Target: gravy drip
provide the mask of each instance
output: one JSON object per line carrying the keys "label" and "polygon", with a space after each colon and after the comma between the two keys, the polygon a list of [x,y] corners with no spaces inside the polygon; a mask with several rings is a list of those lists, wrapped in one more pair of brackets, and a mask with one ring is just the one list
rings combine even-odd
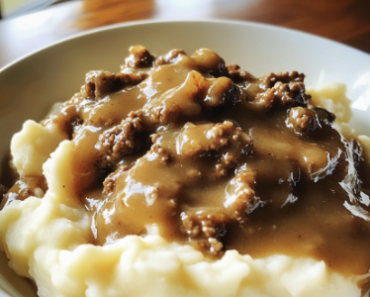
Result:
{"label": "gravy drip", "polygon": [[285,254],[295,257],[310,257],[325,261],[328,266],[343,274],[364,274],[370,269],[369,177],[369,163],[363,159],[361,147],[355,139],[345,139],[330,126],[336,116],[323,109],[311,106],[303,83],[304,75],[296,72],[272,74],[257,79],[234,64],[228,67],[218,55],[207,49],[200,49],[190,56],[181,50],[173,50],[164,56],[154,57],[144,47],[137,46],[130,49],[130,54],[118,74],[94,70],[86,75],[86,82],[79,93],[63,105],[61,112],[44,120],[57,122],[70,136],[74,143],[73,172],[76,189],[92,218],[91,226],[96,245],[108,244],[129,234],[144,235],[156,229],[165,239],[193,245],[211,257],[220,257],[225,250],[235,249],[244,254],[260,257],[276,254]]}

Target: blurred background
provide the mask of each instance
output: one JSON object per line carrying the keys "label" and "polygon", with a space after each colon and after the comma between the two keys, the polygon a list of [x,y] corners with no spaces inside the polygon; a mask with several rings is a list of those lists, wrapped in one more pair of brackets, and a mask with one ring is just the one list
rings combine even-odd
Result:
{"label": "blurred background", "polygon": [[311,33],[338,41],[366,52],[370,54],[370,0],[0,0],[0,68],[18,58],[35,50],[77,33],[93,28],[123,22],[138,20],[218,19],[228,19],[258,22],[281,26]]}
{"label": "blurred background", "polygon": [[51,5],[63,2],[66,0],[59,0],[61,1],[55,0],[1,0],[0,3],[1,3],[1,7],[2,17],[13,17],[25,14],[44,9],[50,6]]}

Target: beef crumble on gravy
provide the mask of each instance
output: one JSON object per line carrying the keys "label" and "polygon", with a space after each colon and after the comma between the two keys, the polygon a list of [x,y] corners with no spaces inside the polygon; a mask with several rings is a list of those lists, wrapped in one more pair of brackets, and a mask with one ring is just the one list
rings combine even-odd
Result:
{"label": "beef crumble on gravy", "polygon": [[[211,258],[221,257],[226,250],[236,249],[239,253],[259,257],[280,254],[324,260],[327,266],[344,275],[366,274],[370,267],[370,218],[367,214],[370,190],[369,163],[363,156],[361,146],[355,138],[345,138],[332,128],[336,116],[322,108],[312,106],[304,84],[304,74],[296,72],[271,74],[258,79],[235,65],[226,66],[223,60],[211,50],[201,48],[189,57],[183,50],[173,50],[165,55],[156,57],[140,46],[134,46],[119,73],[88,71],[83,88],[61,107],[60,111],[47,117],[42,124],[55,123],[74,140],[73,165],[74,186],[91,217],[91,228],[95,245],[104,245],[128,235],[144,235],[151,231],[150,225],[155,224],[160,235],[171,241],[190,244]],[[42,196],[47,189],[43,176],[27,176],[20,179],[5,195],[2,203],[3,207],[15,199],[25,199],[29,196]]]}

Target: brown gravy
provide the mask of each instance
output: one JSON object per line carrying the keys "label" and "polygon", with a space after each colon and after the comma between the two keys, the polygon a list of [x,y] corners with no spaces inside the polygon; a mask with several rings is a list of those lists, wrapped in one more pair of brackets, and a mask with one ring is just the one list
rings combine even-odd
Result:
{"label": "brown gravy", "polygon": [[[75,186],[92,218],[92,231],[97,245],[106,244],[129,234],[145,235],[149,224],[156,224],[161,235],[170,240],[191,244],[211,257],[220,257],[225,250],[236,249],[241,253],[259,257],[280,254],[324,260],[328,266],[343,274],[364,274],[370,269],[370,235],[369,196],[370,192],[369,165],[362,156],[361,147],[355,139],[345,139],[330,126],[336,116],[324,110],[310,106],[310,102],[303,83],[304,75],[296,72],[272,74],[258,79],[234,65],[226,67],[223,60],[210,50],[202,49],[190,56],[179,50],[174,50],[163,56],[155,57],[142,47],[133,47],[120,73],[114,74],[102,71],[88,72],[83,89],[64,105],[60,113],[44,120],[57,122],[74,140],[73,174],[75,178]],[[31,184],[43,182],[27,180]]]}

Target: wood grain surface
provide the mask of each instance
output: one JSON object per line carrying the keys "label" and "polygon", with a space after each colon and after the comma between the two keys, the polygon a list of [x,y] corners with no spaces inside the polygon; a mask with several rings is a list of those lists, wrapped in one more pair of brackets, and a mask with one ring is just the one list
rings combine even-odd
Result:
{"label": "wood grain surface", "polygon": [[0,68],[26,54],[76,33],[106,25],[136,20],[143,20],[212,19],[217,18],[261,22],[301,30],[341,42],[366,52],[370,54],[370,0],[249,0],[83,0],[76,0],[55,5],[43,11],[0,21]]}

